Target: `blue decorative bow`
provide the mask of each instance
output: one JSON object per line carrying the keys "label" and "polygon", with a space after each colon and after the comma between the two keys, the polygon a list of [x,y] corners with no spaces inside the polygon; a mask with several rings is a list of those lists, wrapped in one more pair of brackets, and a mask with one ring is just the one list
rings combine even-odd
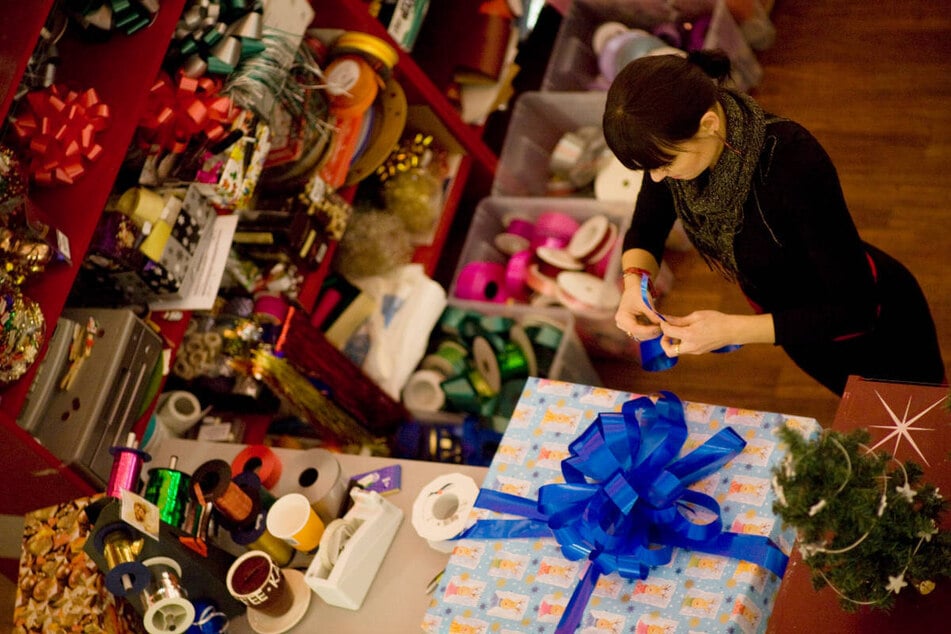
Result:
{"label": "blue decorative bow", "polygon": [[462,539],[556,538],[566,559],[574,560],[589,559],[592,563],[577,586],[556,631],[560,634],[575,632],[600,574],[618,572],[623,578],[644,580],[652,567],[669,563],[675,547],[750,561],[782,576],[789,558],[767,537],[723,532],[719,506],[712,497],[686,488],[717,470],[742,451],[746,443],[731,427],[724,428],[689,454],[677,459],[687,435],[682,403],[673,393],[663,392],[656,404],[646,396],[625,402],[621,412],[600,413],[595,421],[569,445],[570,456],[561,463],[565,483],[540,486],[537,501],[482,488],[475,504],[479,507],[526,518],[510,520],[480,520],[456,538]]}

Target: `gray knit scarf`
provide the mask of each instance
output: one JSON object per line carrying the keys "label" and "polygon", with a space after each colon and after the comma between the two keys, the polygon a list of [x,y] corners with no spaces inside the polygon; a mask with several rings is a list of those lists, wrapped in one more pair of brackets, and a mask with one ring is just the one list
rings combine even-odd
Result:
{"label": "gray knit scarf", "polygon": [[759,160],[764,140],[766,123],[763,109],[749,95],[721,89],[718,98],[726,114],[728,147],[724,148],[714,167],[699,177],[690,181],[665,179],[673,195],[675,211],[682,221],[688,237],[709,266],[731,280],[736,280],[738,272],[734,250],[734,237],[742,227],[742,210],[750,190],[753,173]]}

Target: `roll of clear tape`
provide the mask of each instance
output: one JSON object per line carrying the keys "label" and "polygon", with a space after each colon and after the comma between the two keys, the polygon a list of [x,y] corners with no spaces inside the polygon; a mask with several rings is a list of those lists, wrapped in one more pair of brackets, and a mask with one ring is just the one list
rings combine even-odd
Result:
{"label": "roll of clear tape", "polygon": [[191,392],[182,390],[164,393],[156,409],[156,416],[159,422],[175,435],[181,436],[199,421],[203,414],[200,402]]}
{"label": "roll of clear tape", "polygon": [[426,540],[432,548],[440,552],[450,553],[454,546],[452,539],[461,533],[470,524],[470,512],[474,509],[479,487],[471,477],[458,473],[449,473],[438,477],[422,488],[413,505],[412,516],[412,524],[418,535]]}

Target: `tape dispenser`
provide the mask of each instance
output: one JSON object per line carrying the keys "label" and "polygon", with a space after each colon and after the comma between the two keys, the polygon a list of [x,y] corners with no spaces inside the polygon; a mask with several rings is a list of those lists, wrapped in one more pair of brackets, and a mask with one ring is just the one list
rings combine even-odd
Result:
{"label": "tape dispenser", "polygon": [[328,604],[357,611],[361,606],[403,519],[403,511],[375,492],[354,488],[350,493],[354,504],[344,517],[331,521],[327,526],[321,538],[318,550],[305,575],[305,580],[309,587]]}

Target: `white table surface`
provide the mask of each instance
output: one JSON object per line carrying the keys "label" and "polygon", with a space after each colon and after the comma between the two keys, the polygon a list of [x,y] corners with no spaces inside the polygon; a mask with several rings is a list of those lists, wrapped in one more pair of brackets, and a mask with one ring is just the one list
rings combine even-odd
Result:
{"label": "white table surface", "polygon": [[[480,486],[488,469],[481,467],[399,459],[335,454],[345,478],[392,464],[401,464],[402,482],[400,491],[385,497],[404,511],[402,523],[360,609],[353,611],[325,604],[316,594],[312,594],[311,603],[302,620],[287,632],[317,634],[362,634],[369,632],[384,634],[408,634],[421,631],[420,624],[432,598],[424,592],[431,579],[443,569],[450,555],[433,550],[414,530],[411,521],[413,503],[423,487],[442,474],[455,472],[470,476]],[[181,439],[166,439],[153,454],[153,459],[142,469],[145,476],[149,468],[168,466],[170,457],[177,456],[177,469],[190,474],[206,460],[217,458],[230,462],[245,446],[240,444],[204,442]],[[229,634],[254,634],[245,616],[231,619],[228,630]],[[300,450],[274,448],[275,453],[283,461],[292,459]],[[290,564],[296,568],[298,558]]]}

